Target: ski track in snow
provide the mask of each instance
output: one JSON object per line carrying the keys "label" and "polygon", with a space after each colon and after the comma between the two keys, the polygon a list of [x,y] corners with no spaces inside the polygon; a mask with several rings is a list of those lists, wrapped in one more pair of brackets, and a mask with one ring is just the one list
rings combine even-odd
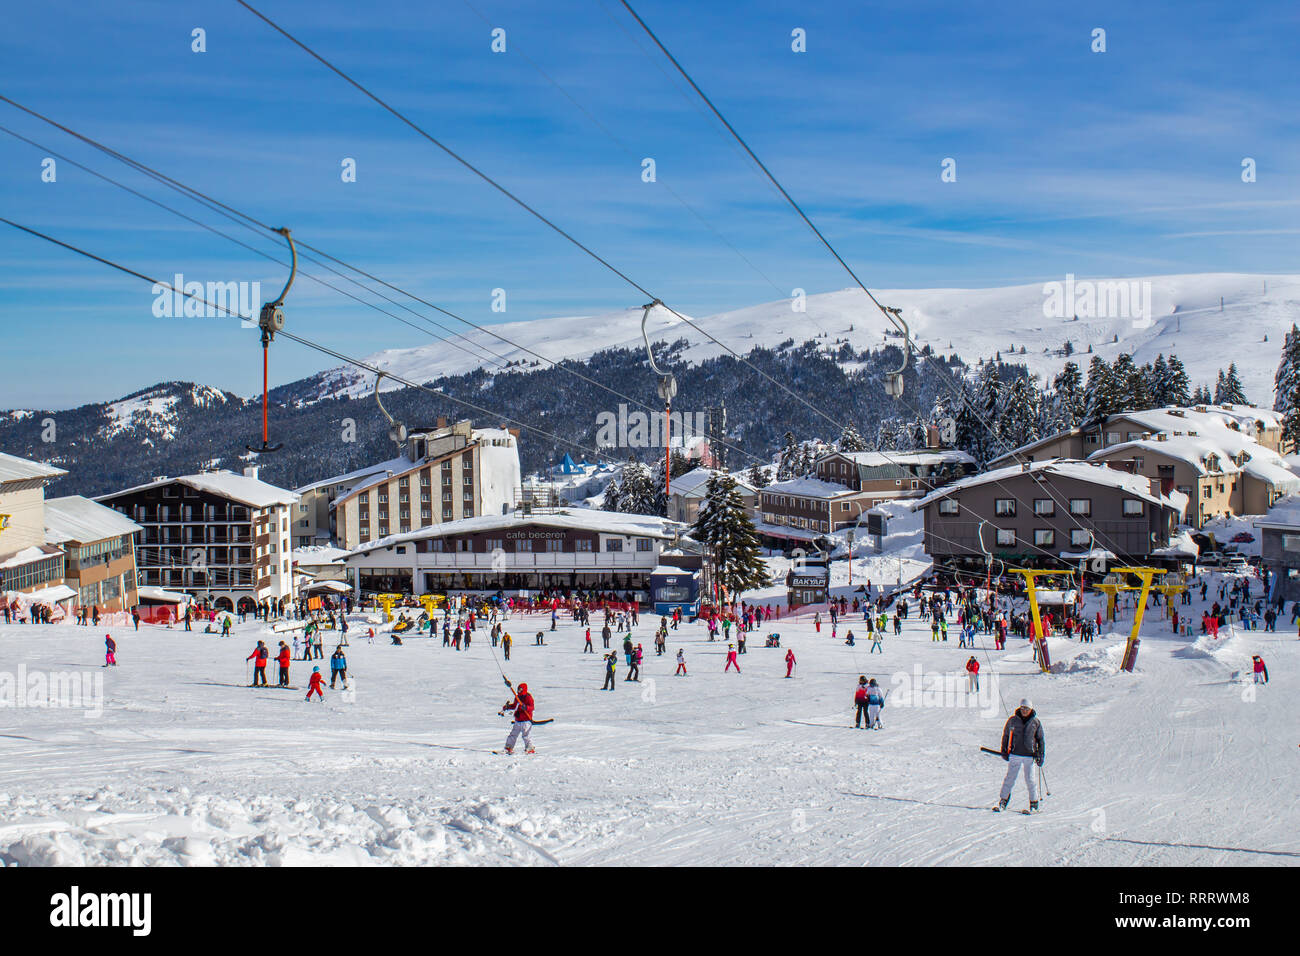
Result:
{"label": "ski track in snow", "polygon": [[[541,616],[506,625],[519,635],[507,673],[529,683],[551,724],[533,730],[538,755],[496,756],[509,724],[494,714],[507,696],[484,636],[462,654],[425,639],[349,647],[356,699],[329,692],[324,705],[303,702],[301,691],[248,690],[242,660],[265,630],[258,624],[237,625],[234,640],[164,628],[115,629],[120,667],[102,670],[102,630],[64,626],[0,626],[0,672],[81,671],[104,677],[104,714],[95,719],[69,708],[0,708],[0,860],[12,864],[208,864],[817,865],[1295,865],[1300,862],[1295,673],[1300,664],[1300,642],[1288,635],[1245,632],[1194,652],[1161,621],[1148,619],[1137,674],[1116,673],[1105,650],[1123,643],[1120,634],[1086,645],[1054,640],[1053,658],[1073,671],[1037,676],[1025,641],[1012,638],[1006,652],[979,652],[985,682],[993,659],[1005,700],[1033,697],[1049,740],[1045,814],[990,813],[1006,765],[976,748],[998,745],[1004,710],[911,705],[895,690],[879,731],[852,730],[852,694],[857,673],[876,674],[886,688],[919,663],[927,674],[957,674],[970,652],[936,642],[915,618],[886,640],[884,659],[815,633],[809,615],[772,623],[784,648],[762,648],[763,629],[752,637],[742,676],[722,673],[725,645],[707,642],[701,625],[670,632],[668,656],[647,658],[642,685],[625,682],[621,660],[616,692],[602,692],[600,655],[582,655],[582,629],[566,622],[538,648],[526,636],[545,625]],[[1231,677],[1255,651],[1264,655],[1274,681],[1248,701],[1249,685]],[[672,677],[677,646],[684,646],[691,677]],[[633,638],[651,648],[655,619],[646,617]],[[800,658],[796,679],[784,680],[785,646]],[[293,662],[294,684],[305,684],[307,662]],[[1020,783],[1011,808],[1028,800]]]}

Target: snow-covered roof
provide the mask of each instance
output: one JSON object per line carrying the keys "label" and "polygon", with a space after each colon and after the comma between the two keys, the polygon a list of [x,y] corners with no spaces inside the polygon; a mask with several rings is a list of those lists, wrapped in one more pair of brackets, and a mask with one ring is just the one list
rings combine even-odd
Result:
{"label": "snow-covered roof", "polygon": [[1180,528],[1171,536],[1169,545],[1162,548],[1153,549],[1151,553],[1153,556],[1188,557],[1196,558],[1199,554],[1199,549],[1190,532],[1187,528]]}
{"label": "snow-covered roof", "polygon": [[[1119,471],[1102,464],[1066,459],[1049,459],[1049,460],[1016,464],[960,479],[934,491],[913,503],[912,510],[918,510],[939,499],[948,497],[962,490],[989,483],[1009,480],[1025,474],[1047,474],[1115,488],[1152,503],[1179,508],[1179,498],[1152,493],[1149,478]],[[1179,494],[1185,507],[1187,496]]]}
{"label": "snow-covered roof", "polygon": [[352,484],[381,472],[396,470],[411,463],[405,458],[395,458],[388,461],[364,467],[351,472],[316,481],[298,488],[294,489],[297,494],[304,494],[318,488],[334,485],[347,485]]}
{"label": "snow-covered roof", "polygon": [[[687,497],[704,497],[709,479],[722,472],[704,467],[698,467],[689,472],[672,479],[671,484],[672,494]],[[734,475],[730,475],[736,483],[737,489],[743,494],[754,494],[755,490],[747,481]]]}
{"label": "snow-covered roof", "polygon": [[324,545],[320,546],[308,546],[298,547],[293,550],[293,559],[296,563],[306,566],[320,566],[332,564],[338,564],[350,553],[345,549]]}
{"label": "snow-covered roof", "polygon": [[1236,474],[1240,470],[1233,460],[1218,446],[1208,439],[1198,436],[1177,435],[1169,437],[1165,440],[1144,439],[1112,445],[1089,455],[1089,461],[1105,461],[1117,456],[1139,452],[1161,455],[1188,463],[1200,476],[1209,473],[1208,457],[1212,455],[1219,461],[1217,470],[1225,474]]}
{"label": "snow-covered roof", "polygon": [[1284,530],[1295,530],[1300,529],[1300,494],[1287,494],[1276,501],[1266,514],[1253,522],[1253,526],[1259,528],[1268,528]]}
{"label": "snow-covered roof", "polygon": [[132,534],[143,529],[141,526],[116,510],[79,495],[62,497],[45,500],[44,523],[47,542],[58,543],[72,541],[84,543]]}
{"label": "snow-covered roof", "polygon": [[178,604],[189,603],[191,599],[185,594],[154,586],[138,586],[137,593],[140,599],[154,601],[162,603],[173,603]]}
{"label": "snow-covered roof", "polygon": [[15,568],[62,553],[62,549],[52,545],[41,546],[33,545],[22,549],[0,562],[0,569],[8,569]]}
{"label": "snow-covered roof", "polygon": [[793,495],[814,498],[830,498],[861,493],[840,484],[810,477],[804,477],[775,482],[762,489],[763,493]]}
{"label": "snow-covered roof", "polygon": [[701,573],[697,570],[686,569],[678,567],[660,564],[649,573],[657,575],[677,574],[682,575],[695,576]]}
{"label": "snow-covered roof", "polygon": [[15,481],[29,480],[39,478],[45,479],[67,474],[66,470],[53,466],[0,452],[0,483]]}
{"label": "snow-covered roof", "polygon": [[574,508],[554,512],[527,514],[516,512],[504,515],[484,515],[444,522],[409,532],[393,535],[356,547],[350,555],[366,554],[378,549],[417,540],[504,530],[532,525],[581,530],[614,535],[648,537],[670,540],[684,525],[659,516],[621,513],[582,508]]}
{"label": "snow-covered roof", "polygon": [[158,480],[101,496],[95,500],[104,502],[124,495],[176,483],[225,498],[256,508],[264,508],[277,504],[294,504],[300,499],[298,494],[251,477],[226,470],[215,471]]}
{"label": "snow-covered roof", "polygon": [[879,467],[893,465],[937,466],[947,464],[975,464],[974,458],[965,452],[954,450],[930,449],[882,452],[878,451],[848,452],[839,452],[831,453],[848,459],[857,464],[868,467]]}

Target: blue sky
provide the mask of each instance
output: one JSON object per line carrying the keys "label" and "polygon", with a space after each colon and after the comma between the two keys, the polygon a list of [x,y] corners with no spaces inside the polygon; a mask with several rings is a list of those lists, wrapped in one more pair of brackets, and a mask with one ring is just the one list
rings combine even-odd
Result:
{"label": "blue sky", "polygon": [[[871,287],[996,286],[1083,275],[1296,271],[1300,171],[1299,7],[1292,3],[827,3],[637,1],[635,6]],[[109,4],[51,0],[11,6],[0,42],[0,91],[223,201],[480,323],[591,313],[639,305],[642,298],[230,0]],[[649,44],[617,1],[259,0],[258,7],[681,311],[702,315],[850,282]],[[252,395],[261,385],[257,335],[224,318],[155,319],[149,286],[0,226],[0,314],[10,339],[0,407],[59,408],[118,396],[161,380],[187,378]],[[276,243],[233,226],[3,103],[0,124],[42,144],[42,150],[0,133],[0,213],[153,275],[203,281],[260,281],[269,296],[284,282],[279,267],[61,162],[56,183],[41,182],[41,159],[57,151],[277,255]],[[429,343],[430,337],[300,277],[286,308],[293,329],[353,355]],[[286,382],[333,363],[288,341],[273,349],[273,382]],[[1241,182],[1242,157],[1257,160],[1258,182]],[[491,52],[491,28],[506,30],[507,53]],[[957,182],[939,181],[943,158],[957,160]],[[658,183],[641,181],[642,158],[655,158]],[[492,289],[506,289],[507,313],[491,312]],[[193,28],[206,30],[207,53],[190,51]],[[341,182],[340,162],[356,159],[357,182]],[[792,29],[807,31],[807,53],[791,51]],[[1091,52],[1091,31],[1105,28],[1107,52]]]}

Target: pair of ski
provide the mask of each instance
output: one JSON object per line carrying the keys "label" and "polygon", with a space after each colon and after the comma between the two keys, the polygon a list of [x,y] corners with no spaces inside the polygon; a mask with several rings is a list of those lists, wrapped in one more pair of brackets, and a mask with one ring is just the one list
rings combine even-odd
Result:
{"label": "pair of ski", "polygon": [[[1001,751],[981,746],[979,751],[1000,757],[1004,756]],[[1025,809],[1018,811],[1022,814],[1028,816],[1043,812],[1041,806],[1037,809]],[[1001,812],[1006,808],[999,804],[991,808],[993,812]]]}

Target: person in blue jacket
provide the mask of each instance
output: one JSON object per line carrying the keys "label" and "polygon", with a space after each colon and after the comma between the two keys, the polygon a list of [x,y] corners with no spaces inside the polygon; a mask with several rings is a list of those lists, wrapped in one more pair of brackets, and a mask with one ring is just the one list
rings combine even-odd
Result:
{"label": "person in blue jacket", "polygon": [[331,673],[330,688],[334,690],[336,679],[342,679],[345,690],[347,687],[347,661],[341,645],[337,646],[330,659],[330,667]]}

